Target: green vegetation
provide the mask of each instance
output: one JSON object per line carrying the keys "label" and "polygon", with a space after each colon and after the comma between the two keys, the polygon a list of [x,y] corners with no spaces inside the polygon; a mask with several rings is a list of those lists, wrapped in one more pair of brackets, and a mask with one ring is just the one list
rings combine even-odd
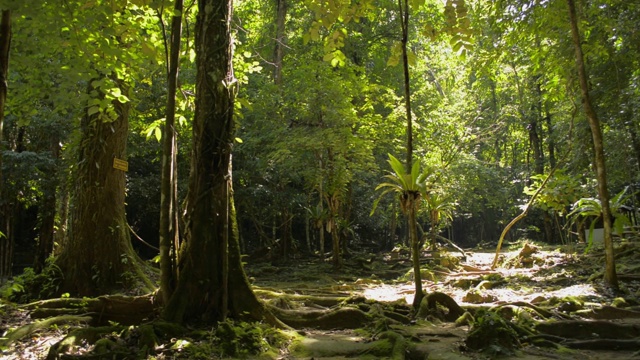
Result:
{"label": "green vegetation", "polygon": [[[638,302],[637,247],[640,198],[640,63],[639,6],[624,0],[565,1],[401,0],[395,1],[221,0],[0,0],[0,315],[0,350],[22,352],[29,335],[56,332],[57,340],[34,342],[36,357],[136,357],[175,356],[179,358],[250,357],[322,356],[424,358],[431,337],[466,339],[466,349],[493,356],[514,354],[525,344],[545,344],[557,350],[587,347],[566,330],[576,313],[604,321],[580,325],[586,334],[627,331],[624,323],[614,330],[606,319],[634,319]],[[587,346],[633,348],[637,343],[604,338]],[[498,243],[492,269],[487,269],[482,252]],[[329,331],[337,331],[343,353],[332,352]],[[592,240],[596,228],[602,228],[603,244]],[[447,337],[436,326],[451,324]]]}

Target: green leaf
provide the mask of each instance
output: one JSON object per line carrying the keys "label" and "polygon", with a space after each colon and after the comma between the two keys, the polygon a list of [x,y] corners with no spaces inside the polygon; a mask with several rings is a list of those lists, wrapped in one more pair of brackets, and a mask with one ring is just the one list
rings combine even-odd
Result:
{"label": "green leaf", "polygon": [[87,111],[87,115],[90,116],[95,114],[101,111],[99,106],[90,106]]}

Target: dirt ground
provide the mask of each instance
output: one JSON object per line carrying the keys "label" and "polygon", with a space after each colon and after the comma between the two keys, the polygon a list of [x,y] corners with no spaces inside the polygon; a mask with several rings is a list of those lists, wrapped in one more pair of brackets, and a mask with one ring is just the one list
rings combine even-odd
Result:
{"label": "dirt ground", "polygon": [[[389,321],[383,331],[356,328],[323,330],[316,328],[296,327],[289,341],[282,345],[278,352],[243,358],[316,360],[361,359],[407,359],[450,360],[503,358],[532,360],[545,359],[640,359],[640,348],[635,343],[623,350],[601,347],[597,350],[580,350],[567,347],[538,347],[525,340],[512,350],[496,346],[481,351],[470,349],[465,342],[472,328],[468,324],[445,321],[433,316],[415,319],[409,312],[414,293],[412,268],[407,250],[397,249],[385,254],[351,253],[340,270],[334,270],[330,259],[298,258],[275,264],[268,261],[250,263],[246,268],[258,297],[273,306],[296,310],[329,311],[339,306],[322,299],[358,299],[373,308],[377,303],[404,311],[408,322]],[[640,253],[637,243],[617,243],[617,260],[622,291],[615,293],[602,286],[603,254],[597,247],[585,255],[584,248],[539,246],[519,242],[501,252],[499,267],[491,270],[495,250],[468,250],[464,255],[454,250],[423,254],[423,289],[428,293],[441,292],[447,294],[465,309],[528,306],[543,308],[556,319],[597,320],[603,306],[612,309],[628,309],[624,316],[609,316],[604,320],[631,326],[640,332],[640,317],[627,315],[638,313],[640,289]],[[54,325],[41,330],[1,350],[0,359],[44,359],[51,346],[60,341],[74,325]],[[159,345],[153,356],[137,357],[125,356],[116,358],[178,359],[193,358],[222,358],[213,351],[193,353],[176,351],[181,340],[173,338],[170,343]],[[33,322],[28,311],[0,303],[0,332]],[[76,348],[76,355],[64,358],[82,358],[91,348]],[[602,336],[594,333],[590,338]]]}
{"label": "dirt ground", "polygon": [[[472,250],[463,255],[453,250],[439,259],[426,254],[422,266],[433,270],[423,273],[423,289],[427,292],[445,292],[464,308],[488,306],[519,302],[551,305],[551,309],[576,319],[582,318],[571,310],[587,311],[614,303],[615,299],[626,298],[632,305],[640,293],[640,282],[632,276],[622,282],[622,291],[616,294],[602,286],[603,254],[597,247],[585,255],[583,247],[575,246],[569,247],[533,246],[534,251],[522,258],[524,244],[515,244],[500,254],[500,266],[491,271],[495,250]],[[317,260],[300,260],[289,266],[277,267],[267,264],[249,266],[249,272],[253,277],[256,288],[290,294],[322,296],[361,296],[381,302],[412,304],[414,293],[408,253],[401,252],[378,255],[355,255],[340,272],[333,271],[329,262],[318,265]],[[468,325],[456,326],[452,323],[420,320],[407,325],[399,325],[400,330],[415,340],[412,351],[407,351],[406,358],[435,360],[513,358],[530,360],[547,359],[640,359],[640,349],[622,351],[614,350],[581,350],[565,349],[561,351],[524,344],[520,349],[508,354],[491,354],[468,351],[463,344],[470,330]],[[350,359],[366,355],[366,344],[372,340],[351,330],[313,331],[307,331],[298,351],[289,352],[283,359]],[[618,253],[626,252],[632,256],[618,258],[618,269],[636,271],[638,251],[632,250],[636,245],[619,244]],[[612,321],[640,326],[638,319],[625,318]],[[579,302],[579,309],[567,309],[574,300]]]}

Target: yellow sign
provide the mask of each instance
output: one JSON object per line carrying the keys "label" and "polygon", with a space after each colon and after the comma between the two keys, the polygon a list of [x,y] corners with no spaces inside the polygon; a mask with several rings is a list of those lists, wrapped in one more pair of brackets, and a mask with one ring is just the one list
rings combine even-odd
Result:
{"label": "yellow sign", "polygon": [[128,171],[128,162],[124,160],[116,158],[114,158],[113,161],[113,168],[124,171]]}

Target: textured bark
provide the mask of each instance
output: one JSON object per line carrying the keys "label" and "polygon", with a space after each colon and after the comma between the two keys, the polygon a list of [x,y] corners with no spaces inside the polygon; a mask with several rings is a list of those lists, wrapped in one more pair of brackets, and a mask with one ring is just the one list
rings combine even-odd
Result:
{"label": "textured bark", "polygon": [[183,0],[175,0],[171,28],[170,54],[168,60],[167,102],[163,135],[162,171],[161,180],[160,229],[159,235],[160,263],[161,272],[160,287],[163,302],[167,303],[173,291],[174,281],[177,275],[177,256],[171,256],[172,253],[177,255],[179,239],[178,223],[177,176],[177,143],[175,127],[175,100],[178,78],[180,46],[182,27]]}
{"label": "textured bark", "polygon": [[618,282],[616,274],[612,234],[612,224],[610,206],[609,202],[610,198],[607,186],[607,175],[606,171],[602,131],[598,117],[590,98],[587,73],[583,55],[574,0],[567,0],[569,11],[569,17],[576,59],[578,74],[582,96],[584,110],[590,126],[592,136],[599,196],[603,213],[604,231],[605,265],[605,274],[604,279],[607,284],[613,288],[618,288]]}
{"label": "textured bark", "polygon": [[9,235],[9,219],[10,205],[7,201],[8,196],[4,192],[4,180],[2,170],[2,153],[4,149],[2,145],[3,137],[4,112],[8,89],[8,83],[7,79],[11,36],[11,12],[8,10],[2,10],[0,24],[0,284],[3,278],[11,275],[12,254],[13,252],[11,238]]}
{"label": "textured bark", "polygon": [[76,169],[73,195],[70,212],[70,227],[65,245],[56,261],[64,276],[62,290],[77,295],[92,296],[131,285],[134,279],[146,280],[139,268],[141,261],[133,250],[125,215],[125,173],[113,167],[114,158],[125,159],[128,130],[129,104],[124,104],[114,100],[113,105],[118,117],[112,121],[100,118],[96,114],[90,115],[86,113],[81,124],[81,139],[79,147],[79,161]]}
{"label": "textured bark", "polygon": [[234,128],[233,115],[233,104],[236,88],[231,64],[232,48],[230,29],[232,1],[200,0],[196,25],[196,61],[197,65],[195,118],[193,124],[193,147],[185,223],[185,240],[181,253],[177,286],[164,310],[163,316],[168,320],[176,322],[201,322],[210,323],[223,320],[228,316],[236,318],[247,317],[258,319],[274,320],[254,294],[245,275],[240,258],[239,240],[233,204],[231,170],[231,152]]}

